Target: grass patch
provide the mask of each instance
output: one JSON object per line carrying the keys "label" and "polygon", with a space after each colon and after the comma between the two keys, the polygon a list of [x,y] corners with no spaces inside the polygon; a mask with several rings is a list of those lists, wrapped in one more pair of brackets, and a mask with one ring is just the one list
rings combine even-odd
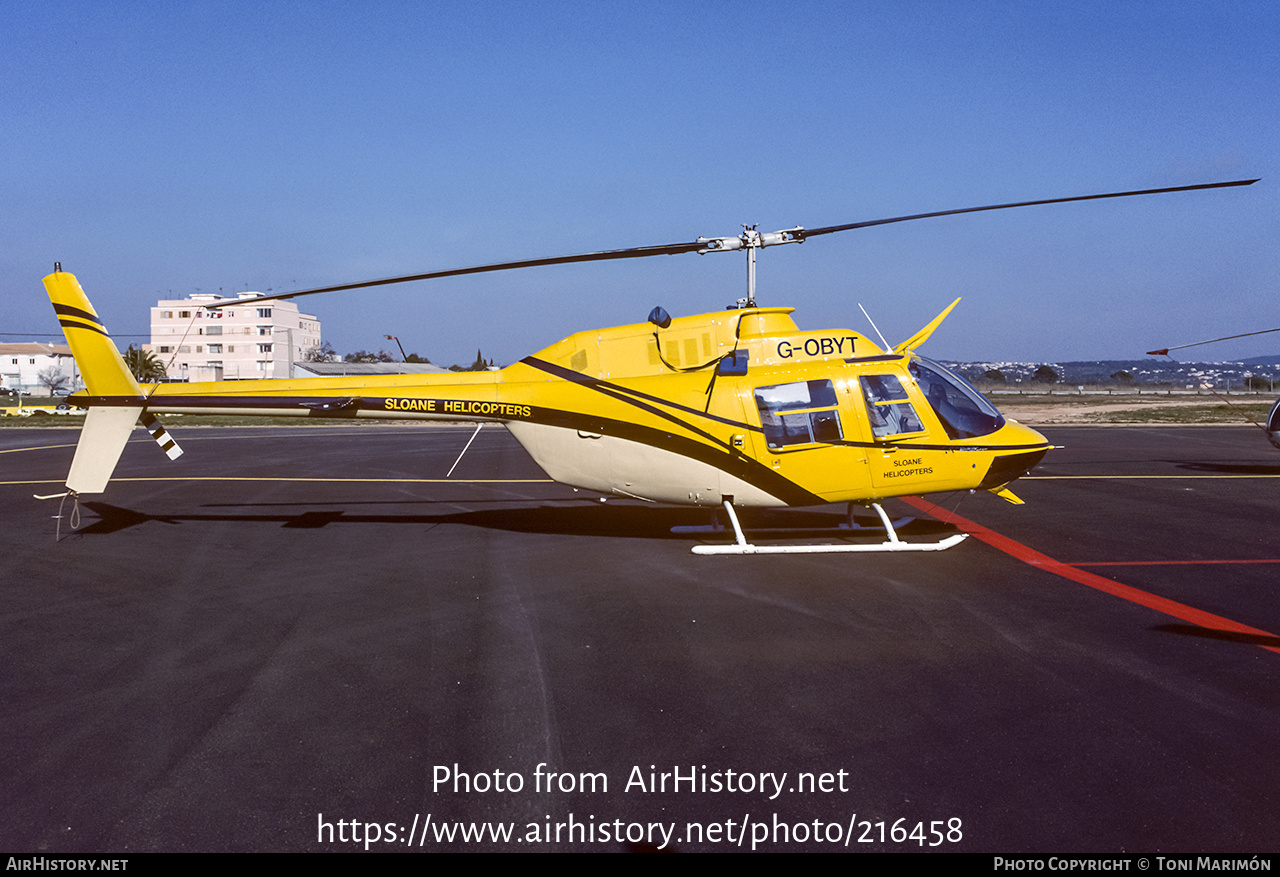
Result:
{"label": "grass patch", "polygon": [[1182,424],[1224,424],[1247,423],[1249,418],[1258,423],[1264,423],[1272,405],[1249,404],[1241,405],[1233,403],[1231,408],[1224,404],[1210,405],[1161,406],[1102,412],[1089,412],[1082,415],[1082,423],[1159,423]]}

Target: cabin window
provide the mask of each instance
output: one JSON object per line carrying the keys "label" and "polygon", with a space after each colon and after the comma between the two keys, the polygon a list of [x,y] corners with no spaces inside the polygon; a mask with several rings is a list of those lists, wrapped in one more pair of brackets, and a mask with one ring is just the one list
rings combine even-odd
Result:
{"label": "cabin window", "polygon": [[866,375],[859,378],[863,391],[874,438],[883,439],[895,436],[923,432],[924,428],[897,376],[893,375]]}
{"label": "cabin window", "polygon": [[938,363],[923,357],[915,356],[908,368],[951,439],[958,439],[982,436],[996,431],[1004,425],[1004,418],[980,393],[957,375]]}
{"label": "cabin window", "polygon": [[772,449],[801,444],[837,442],[843,437],[837,409],[838,401],[831,380],[812,380],[757,388],[754,392],[767,445]]}

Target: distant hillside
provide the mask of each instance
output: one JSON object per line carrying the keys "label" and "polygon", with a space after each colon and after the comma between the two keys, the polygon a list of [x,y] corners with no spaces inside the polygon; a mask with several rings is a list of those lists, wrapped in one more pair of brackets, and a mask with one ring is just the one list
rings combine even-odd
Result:
{"label": "distant hillside", "polygon": [[1134,385],[1164,385],[1186,389],[1208,383],[1215,388],[1242,385],[1246,377],[1253,376],[1275,381],[1280,389],[1280,356],[1268,358],[1256,358],[1248,362],[1192,362],[1184,363],[1152,358],[1137,360],[1106,360],[1036,363],[1014,362],[987,362],[945,363],[967,379],[977,383],[990,384],[984,375],[991,370],[1000,371],[1008,384],[1035,383],[1033,376],[1042,365],[1049,365],[1058,376],[1058,382],[1069,385],[1126,383],[1112,380],[1113,373],[1126,372],[1132,376]]}

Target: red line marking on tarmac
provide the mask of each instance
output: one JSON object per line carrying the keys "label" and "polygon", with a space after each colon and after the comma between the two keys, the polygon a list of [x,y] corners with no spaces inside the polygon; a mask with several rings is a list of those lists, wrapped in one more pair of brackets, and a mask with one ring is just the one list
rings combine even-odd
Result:
{"label": "red line marking on tarmac", "polygon": [[[915,508],[943,522],[951,524],[974,537],[1019,560],[1081,584],[1207,629],[1240,633],[1277,639],[1275,634],[1239,623],[1100,576],[1061,562],[977,523],[962,517],[918,497],[898,497]],[[1265,649],[1280,654],[1280,646],[1259,645]]]}
{"label": "red line marking on tarmac", "polygon": [[1181,565],[1220,564],[1257,564],[1280,563],[1280,559],[1244,559],[1224,560],[1184,560],[1162,561],[1125,561],[1103,562],[1084,562],[1068,564],[1073,567],[1090,566]]}

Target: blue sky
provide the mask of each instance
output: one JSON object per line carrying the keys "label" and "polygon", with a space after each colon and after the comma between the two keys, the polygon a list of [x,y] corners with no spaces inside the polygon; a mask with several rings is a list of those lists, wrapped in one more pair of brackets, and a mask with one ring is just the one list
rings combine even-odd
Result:
{"label": "blue sky", "polygon": [[[907,336],[959,295],[965,300],[924,349],[938,358],[1032,360],[1139,357],[1146,349],[1280,325],[1276,280],[1280,274],[1280,3],[869,2],[720,5],[649,3],[6,3],[0,7],[0,332],[59,334],[40,281],[56,260],[76,274],[121,345],[147,330],[148,309],[158,299],[201,291],[284,290],[451,267],[734,234],[745,221],[768,231],[1028,199],[1258,177],[1255,187],[979,214],[855,231],[764,251],[759,260],[759,302],[794,306],[800,327],[869,330],[856,305],[864,304],[892,343]],[[385,347],[388,332],[437,363],[470,362],[476,349],[507,363],[579,330],[641,321],[656,303],[678,315],[718,309],[744,294],[746,268],[738,253],[523,270],[302,300],[339,351]],[[1275,335],[1205,349],[1205,359],[1275,353]]]}

